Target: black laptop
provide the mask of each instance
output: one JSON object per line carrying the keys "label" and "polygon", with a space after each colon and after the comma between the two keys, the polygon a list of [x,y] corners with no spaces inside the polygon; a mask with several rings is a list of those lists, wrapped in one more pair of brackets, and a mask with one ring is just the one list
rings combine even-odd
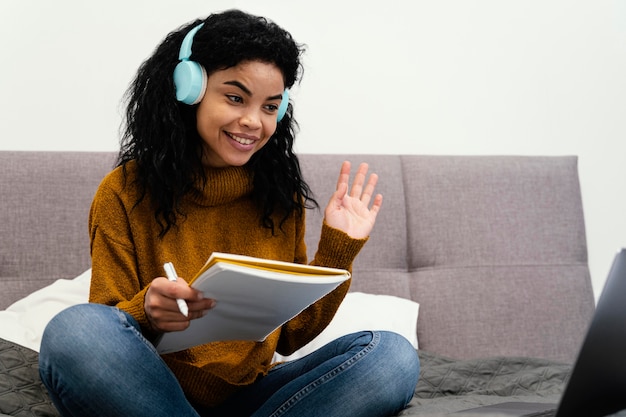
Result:
{"label": "black laptop", "polygon": [[600,417],[612,414],[626,408],[626,248],[617,253],[595,310],[594,315],[559,404],[509,402],[464,410],[454,414],[473,413],[488,415],[494,413],[520,417],[541,417],[545,416],[568,417],[573,416]]}

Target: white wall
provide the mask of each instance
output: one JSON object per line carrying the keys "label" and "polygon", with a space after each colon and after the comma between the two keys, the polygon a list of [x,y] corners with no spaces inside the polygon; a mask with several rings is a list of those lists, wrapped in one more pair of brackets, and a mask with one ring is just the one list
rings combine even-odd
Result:
{"label": "white wall", "polygon": [[87,2],[80,0],[1,0],[0,9],[0,150],[113,150],[117,148],[122,96],[139,63],[148,56],[167,32],[196,17],[234,6],[269,17],[291,31],[296,39],[308,45],[304,82],[293,94],[301,130],[297,147],[301,153],[366,153],[578,155],[586,219],[591,272],[596,294],[600,292],[614,252],[626,243],[626,167],[623,141],[626,136],[626,2],[599,0],[539,0],[319,1],[194,0],[168,1],[164,0]]}

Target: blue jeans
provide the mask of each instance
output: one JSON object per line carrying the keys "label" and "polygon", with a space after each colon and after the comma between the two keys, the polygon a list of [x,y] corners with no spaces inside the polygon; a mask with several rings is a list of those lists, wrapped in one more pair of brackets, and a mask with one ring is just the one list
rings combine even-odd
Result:
{"label": "blue jeans", "polygon": [[82,304],[65,310],[51,320],[44,333],[40,353],[40,375],[56,407],[64,417],[94,415],[103,416],[198,417],[228,416],[281,417],[346,416],[388,416],[396,414],[406,406],[412,397],[419,374],[419,362],[416,351],[408,341],[395,333],[380,331],[364,331],[341,337],[303,358],[275,366],[266,376],[241,389],[216,408],[204,409],[189,402],[175,377],[151,344],[142,336],[137,323],[130,315],[116,308],[97,304]]}

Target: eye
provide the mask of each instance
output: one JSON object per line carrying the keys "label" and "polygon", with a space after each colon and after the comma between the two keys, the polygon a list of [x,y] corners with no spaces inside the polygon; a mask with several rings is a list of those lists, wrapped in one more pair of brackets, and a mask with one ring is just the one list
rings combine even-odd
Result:
{"label": "eye", "polygon": [[266,110],[273,113],[277,111],[279,107],[278,105],[274,104],[269,104],[265,106],[265,108]]}
{"label": "eye", "polygon": [[243,101],[243,100],[240,96],[234,95],[226,95],[227,99],[232,102],[235,103],[242,103]]}

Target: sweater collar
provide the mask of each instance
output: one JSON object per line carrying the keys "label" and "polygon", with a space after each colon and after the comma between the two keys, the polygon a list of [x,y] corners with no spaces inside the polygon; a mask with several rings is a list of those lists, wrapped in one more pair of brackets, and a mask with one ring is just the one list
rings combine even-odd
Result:
{"label": "sweater collar", "polygon": [[215,206],[229,203],[245,196],[250,195],[253,189],[252,175],[249,169],[245,167],[228,167],[224,168],[206,168],[205,173],[207,180],[203,188],[201,183],[196,189],[199,192],[192,194],[191,199],[199,205],[208,206]]}

